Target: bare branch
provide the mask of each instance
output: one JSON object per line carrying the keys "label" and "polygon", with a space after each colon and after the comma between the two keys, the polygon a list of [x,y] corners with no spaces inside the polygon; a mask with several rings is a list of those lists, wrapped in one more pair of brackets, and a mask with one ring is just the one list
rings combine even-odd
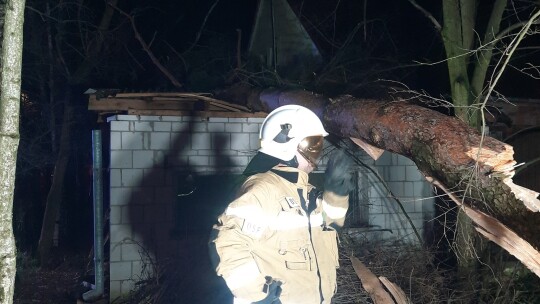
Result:
{"label": "bare branch", "polygon": [[[492,57],[493,47],[487,47],[479,50],[480,54],[478,55],[471,80],[471,88],[474,96],[479,96],[485,81],[486,73],[487,70]],[[486,30],[485,36],[483,40],[482,44],[488,44],[493,41],[496,42],[494,38],[498,33],[504,10],[506,6],[507,0],[497,0],[494,4]]]}
{"label": "bare branch", "polygon": [[185,54],[192,50],[196,45],[200,39],[201,36],[204,28],[209,17],[212,12],[219,2],[219,0],[216,0],[212,5],[209,10],[204,19],[198,32],[195,40],[188,49],[187,49],[182,53]]}
{"label": "bare branch", "polygon": [[528,22],[524,25],[516,37],[512,41],[507,49],[497,64],[495,68],[498,70],[494,77],[489,81],[489,85],[483,102],[482,101],[481,109],[485,108],[490,96],[499,80],[501,78],[502,74],[506,67],[509,63],[510,59],[518,46],[527,34],[532,25],[538,23],[540,20],[540,10],[537,10],[531,17]]}
{"label": "bare branch", "polygon": [[175,87],[180,88],[184,86],[161,64],[159,60],[150,49],[148,45],[142,37],[137,29],[134,18],[133,16],[127,13],[116,6],[110,3],[108,4],[116,10],[130,21],[135,37],[139,42],[156,67],[168,78]]}
{"label": "bare branch", "polygon": [[54,20],[52,21],[60,22],[60,20],[56,18],[54,18],[48,14],[46,13],[44,13],[39,10],[27,5],[25,8],[36,13],[41,16],[42,21],[43,20],[48,19]]}
{"label": "bare branch", "polygon": [[509,66],[522,73],[534,79],[540,79],[540,67],[536,65],[529,63],[524,64],[528,67],[521,68],[515,67],[517,66],[509,65]]}
{"label": "bare branch", "polygon": [[422,7],[414,0],[409,0],[410,3],[416,8],[427,18],[432,22],[436,30],[439,32],[442,30],[442,26],[440,24],[431,13],[430,13]]}

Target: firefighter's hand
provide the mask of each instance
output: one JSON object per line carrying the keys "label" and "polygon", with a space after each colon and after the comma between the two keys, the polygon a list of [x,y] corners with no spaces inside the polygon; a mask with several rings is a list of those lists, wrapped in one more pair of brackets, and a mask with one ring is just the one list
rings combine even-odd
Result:
{"label": "firefighter's hand", "polygon": [[281,282],[273,280],[272,277],[267,276],[265,285],[263,287],[263,292],[267,294],[267,296],[262,300],[255,302],[251,303],[254,304],[279,304],[282,302],[278,299],[281,293]]}
{"label": "firefighter's hand", "polygon": [[352,160],[341,150],[337,150],[339,151],[333,153],[327,165],[325,173],[324,190],[333,192],[338,195],[343,196],[348,195],[353,188],[353,183]]}

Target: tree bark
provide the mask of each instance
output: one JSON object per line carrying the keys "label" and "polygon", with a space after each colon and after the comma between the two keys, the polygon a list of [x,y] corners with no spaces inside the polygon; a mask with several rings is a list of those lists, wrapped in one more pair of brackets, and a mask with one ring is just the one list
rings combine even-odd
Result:
{"label": "tree bark", "polygon": [[470,36],[465,34],[474,28],[474,24],[465,24],[462,22],[471,22],[470,18],[462,18],[459,0],[443,1],[443,16],[444,22],[441,34],[446,53],[451,93],[454,106],[455,115],[475,127],[478,127],[478,115],[469,108],[474,99],[472,95],[468,73],[468,58],[467,53],[471,46],[463,44],[469,42],[466,37]]}
{"label": "tree bark", "polygon": [[[479,55],[475,55],[477,59],[474,63],[471,79],[471,90],[474,96],[479,100],[482,96],[482,91],[484,87],[490,62],[492,61],[493,50],[495,49],[494,44],[490,47],[486,47],[479,51]],[[484,39],[478,43],[485,46],[489,44],[493,44],[495,41],[496,37],[500,30],[500,26],[504,11],[507,5],[507,0],[496,0],[494,3],[490,18],[485,30]]]}
{"label": "tree bark", "polygon": [[464,205],[492,216],[510,228],[533,246],[537,251],[540,247],[540,236],[537,232],[540,222],[540,202],[537,198],[538,193],[514,184],[511,179],[514,173],[513,147],[490,137],[483,137],[480,133],[457,118],[441,114],[433,110],[402,101],[385,102],[359,99],[348,95],[329,98],[306,91],[291,91],[240,89],[231,89],[231,92],[222,92],[222,98],[229,98],[237,100],[246,100],[252,109],[268,112],[284,104],[300,104],[312,109],[322,120],[327,131],[342,137],[358,138],[376,147],[405,156],[413,160],[424,175],[438,180],[463,201]]}
{"label": "tree bark", "polygon": [[23,35],[23,25],[25,0],[8,0],[1,7],[4,23],[2,29],[0,83],[0,304],[13,303],[14,281],[16,270],[16,249],[12,226],[12,215],[17,154],[19,142],[20,85],[21,81],[21,70]]}
{"label": "tree bark", "polygon": [[[476,12],[477,1],[467,1],[468,5],[464,5],[464,1],[460,0],[452,0],[450,1],[443,1],[443,28],[441,33],[443,40],[448,60],[447,63],[451,88],[452,99],[454,106],[455,116],[466,122],[473,127],[478,128],[480,124],[480,117],[477,111],[473,111],[472,106],[474,99],[471,89],[468,72],[469,57],[467,52],[472,49],[474,40],[473,29],[475,28]],[[475,232],[472,222],[463,212],[459,212],[457,217],[455,238],[453,247],[458,260],[458,272],[460,277],[467,277],[475,267],[478,262],[476,256],[477,252],[481,252],[481,242],[478,236]],[[461,279],[464,284],[463,288],[467,288],[475,285]]]}
{"label": "tree bark", "polygon": [[[448,59],[447,63],[452,96],[456,116],[476,128],[482,128],[481,109],[471,107],[475,104],[479,104],[484,97],[483,91],[485,79],[494,46],[489,46],[498,32],[503,12],[506,6],[506,0],[497,0],[493,7],[489,21],[486,26],[484,41],[478,41],[479,44],[484,46],[479,55],[471,52],[475,46],[476,11],[479,1],[451,0],[443,2],[444,27],[441,33]],[[477,257],[485,248],[485,244],[475,231],[472,223],[468,216],[461,210],[458,214],[454,249],[458,258],[458,271],[461,278],[477,279],[469,275],[477,266],[479,262]],[[476,284],[462,280],[465,289]],[[478,57],[474,60],[470,60],[473,55]]]}

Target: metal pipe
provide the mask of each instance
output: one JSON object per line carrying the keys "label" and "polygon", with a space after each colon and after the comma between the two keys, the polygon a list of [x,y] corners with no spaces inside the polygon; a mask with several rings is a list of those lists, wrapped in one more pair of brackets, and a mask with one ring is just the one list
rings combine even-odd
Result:
{"label": "metal pipe", "polygon": [[94,217],[94,258],[95,288],[83,294],[82,296],[84,301],[92,301],[98,299],[103,296],[104,289],[103,252],[104,252],[103,245],[103,184],[102,161],[102,139],[100,130],[92,130],[92,137],[93,159],[93,195]]}

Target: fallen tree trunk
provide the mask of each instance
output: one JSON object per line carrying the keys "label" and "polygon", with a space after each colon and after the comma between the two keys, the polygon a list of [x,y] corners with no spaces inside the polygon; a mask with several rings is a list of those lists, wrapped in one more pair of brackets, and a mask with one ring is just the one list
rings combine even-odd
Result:
{"label": "fallen tree trunk", "polygon": [[325,127],[329,132],[342,137],[359,139],[378,148],[390,151],[407,157],[414,161],[422,173],[439,181],[466,206],[490,215],[513,231],[537,250],[540,248],[540,234],[536,231],[540,224],[540,202],[537,198],[538,193],[514,184],[512,180],[516,163],[513,157],[513,147],[490,137],[486,137],[456,118],[441,114],[433,110],[403,101],[394,101],[386,102],[360,99],[345,95],[333,99],[302,90],[289,91],[246,89],[247,88],[229,90],[221,94],[222,98],[247,101],[247,105],[254,110],[268,112],[282,105],[289,104],[298,104],[310,108],[321,118]]}

